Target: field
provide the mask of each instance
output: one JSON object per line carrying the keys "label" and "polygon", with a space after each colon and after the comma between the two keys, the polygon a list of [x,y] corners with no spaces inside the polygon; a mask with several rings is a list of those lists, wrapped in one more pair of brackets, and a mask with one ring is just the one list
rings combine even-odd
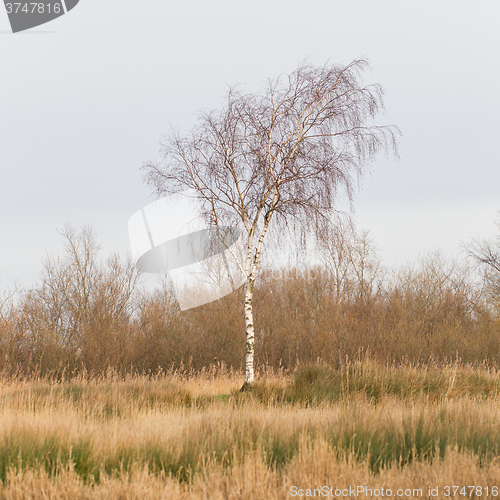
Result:
{"label": "field", "polygon": [[323,268],[272,270],[262,273],[255,295],[257,385],[249,392],[242,392],[245,343],[241,290],[222,299],[188,311],[180,311],[168,287],[150,293],[140,287],[135,269],[117,258],[100,262],[93,233],[84,231],[79,235],[69,231],[67,258],[46,260],[41,283],[0,300],[0,499],[243,499],[328,498],[498,498],[500,483],[500,297],[497,279],[433,255],[412,266],[390,272],[380,263],[368,239],[336,239]]}
{"label": "field", "polygon": [[[491,368],[466,366],[458,363],[442,366],[382,365],[366,359],[358,362],[346,362],[334,370],[325,365],[303,365],[290,375],[262,371],[254,392],[238,392],[243,376],[219,366],[200,372],[172,372],[149,376],[119,376],[111,371],[99,378],[80,377],[58,381],[47,378],[7,376],[0,381],[0,499],[76,499],[195,499],[263,499],[300,498],[300,493],[333,498],[384,498],[390,488],[393,498],[429,498],[429,487],[436,498],[446,497],[446,486],[467,486],[467,490],[448,490],[458,498],[495,498],[500,481],[500,374]],[[346,489],[360,487],[353,496]]]}

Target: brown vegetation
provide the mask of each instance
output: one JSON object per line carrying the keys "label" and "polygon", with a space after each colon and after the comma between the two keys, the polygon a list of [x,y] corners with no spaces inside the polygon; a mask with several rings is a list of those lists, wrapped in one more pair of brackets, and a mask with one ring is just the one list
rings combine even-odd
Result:
{"label": "brown vegetation", "polygon": [[[343,232],[323,241],[335,243],[318,247],[322,265],[304,270],[285,268],[262,273],[255,292],[256,315],[255,320],[257,365],[290,371],[300,364],[322,361],[338,367],[347,360],[369,358],[381,362],[446,363],[456,359],[466,363],[496,366],[500,363],[500,334],[499,299],[477,279],[477,275],[463,265],[449,262],[438,255],[430,255],[414,266],[391,272],[382,265],[367,235],[356,236],[345,227]],[[104,262],[99,258],[97,241],[89,228],[79,232],[66,231],[67,252],[64,258],[45,260],[41,283],[5,302],[0,310],[0,367],[4,373],[30,373],[70,377],[83,372],[100,376],[111,369],[121,373],[154,373],[180,367],[199,370],[212,364],[223,363],[236,370],[244,366],[243,310],[240,290],[215,302],[184,312],[180,311],[168,287],[152,292],[141,291],[136,273],[131,266],[115,256]]]}

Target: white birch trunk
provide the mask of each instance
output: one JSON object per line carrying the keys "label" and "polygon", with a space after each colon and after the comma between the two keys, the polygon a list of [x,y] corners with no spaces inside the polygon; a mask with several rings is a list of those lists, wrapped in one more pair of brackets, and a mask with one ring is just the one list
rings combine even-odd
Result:
{"label": "white birch trunk", "polygon": [[245,290],[245,299],[244,303],[245,317],[246,339],[245,375],[245,387],[254,383],[254,360],[255,340],[254,335],[253,312],[253,293],[254,281],[248,281]]}
{"label": "white birch trunk", "polygon": [[255,340],[253,316],[253,291],[264,238],[268,229],[271,217],[269,212],[264,218],[264,225],[256,246],[254,257],[252,258],[253,240],[254,232],[252,231],[249,238],[247,257],[247,280],[245,288],[245,300],[244,304],[245,316],[246,342],[245,371],[245,382],[242,389],[250,387],[254,381],[254,362]]}

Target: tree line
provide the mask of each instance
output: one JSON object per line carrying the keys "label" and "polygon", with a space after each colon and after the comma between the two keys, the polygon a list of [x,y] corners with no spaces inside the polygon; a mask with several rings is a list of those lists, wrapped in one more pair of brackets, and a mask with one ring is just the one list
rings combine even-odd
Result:
{"label": "tree line", "polygon": [[[500,256],[499,238],[473,243],[466,248],[473,261],[453,262],[436,253],[425,256],[417,263],[393,271],[384,266],[368,233],[356,233],[350,226],[340,225],[315,247],[316,263],[308,266],[264,266],[255,288],[255,351],[257,367],[290,370],[300,365],[322,360],[336,367],[349,359],[368,356],[380,362],[445,363],[458,359],[466,363],[500,364],[500,298],[498,291],[500,273],[486,259]],[[63,233],[66,244],[64,256],[45,258],[40,281],[34,286],[3,299],[0,315],[0,370],[6,374],[33,373],[71,376],[83,373],[103,375],[111,369],[120,373],[153,373],[174,369],[202,370],[210,365],[223,364],[237,370],[245,368],[244,317],[240,309],[245,287],[217,301],[186,311],[180,311],[167,282],[147,288],[131,262],[115,255],[102,260],[96,235],[90,227],[77,231],[67,227]]]}

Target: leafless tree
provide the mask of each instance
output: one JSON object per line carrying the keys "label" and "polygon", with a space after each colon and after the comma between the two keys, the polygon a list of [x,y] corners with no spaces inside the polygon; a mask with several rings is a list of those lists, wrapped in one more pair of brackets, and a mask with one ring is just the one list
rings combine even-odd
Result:
{"label": "leafless tree", "polygon": [[377,254],[376,247],[367,230],[358,234],[349,219],[344,218],[337,221],[327,220],[318,225],[316,233],[316,253],[319,259],[328,272],[333,286],[333,300],[337,305],[343,300],[362,302],[373,298],[380,294],[385,278],[385,270]]}
{"label": "leafless tree", "polygon": [[491,238],[473,241],[465,246],[466,251],[483,270],[487,293],[494,304],[500,306],[500,217],[496,222],[497,230],[497,234]]}
{"label": "leafless tree", "polygon": [[242,228],[245,233],[245,256],[238,265],[245,278],[244,311],[246,330],[245,388],[254,382],[254,332],[252,303],[254,287],[265,237],[272,219],[279,225],[285,225],[290,218],[303,221],[302,227],[306,231],[335,208],[336,196],[340,188],[344,189],[351,200],[356,179],[362,175],[380,150],[396,150],[397,126],[375,126],[371,120],[383,109],[383,88],[378,84],[362,86],[361,73],[369,67],[366,60],[357,60],[345,66],[327,64],[319,68],[304,62],[288,76],[268,81],[262,93],[247,93],[231,87],[221,111],[201,113],[196,127],[186,136],[173,132],[161,142],[161,160],[144,164],[146,182],[160,195],[169,195],[189,188],[196,190],[203,207],[203,215],[210,226]]}
{"label": "leafless tree", "polygon": [[99,257],[100,248],[95,232],[91,227],[85,226],[79,232],[67,225],[61,233],[64,238],[66,250],[64,257],[55,256],[44,259],[41,283],[25,293],[20,305],[19,322],[25,335],[30,337],[30,342],[38,346],[37,363],[41,364],[46,355],[55,355],[53,351],[57,348],[65,352],[80,353],[82,359],[88,360],[87,367],[91,369],[104,369],[111,364],[110,360],[113,356],[115,361],[121,355],[118,351],[123,346],[129,319],[133,312],[133,298],[137,289],[139,276],[131,262],[122,262],[117,255],[112,255],[104,263]]}

